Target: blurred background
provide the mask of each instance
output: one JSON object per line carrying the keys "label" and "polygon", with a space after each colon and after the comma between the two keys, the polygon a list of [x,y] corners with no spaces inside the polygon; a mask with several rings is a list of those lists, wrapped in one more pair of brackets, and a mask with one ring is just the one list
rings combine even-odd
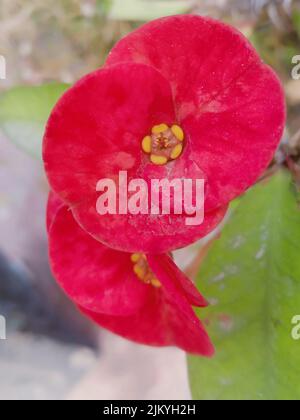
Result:
{"label": "blurred background", "polygon": [[[32,112],[31,124],[9,124],[7,107],[1,110],[1,96],[11,88],[17,94],[10,99],[10,106],[22,117],[23,111],[17,101],[20,86],[38,86],[51,82],[68,85],[102,65],[107,54],[116,41],[143,23],[157,17],[181,13],[196,13],[216,17],[235,25],[253,42],[265,61],[274,67],[285,85],[289,111],[288,124],[283,145],[298,161],[300,138],[300,82],[291,76],[294,56],[300,55],[300,2],[288,0],[59,0],[55,2],[48,0],[0,0],[0,55],[6,59],[6,78],[0,81],[0,315],[5,316],[7,323],[6,340],[0,340],[0,399],[190,399],[184,353],[176,349],[159,350],[135,345],[96,328],[80,316],[56,285],[49,270],[45,226],[45,208],[48,189],[39,155],[28,147],[26,151],[18,145],[20,136],[27,136],[32,141],[40,143],[45,115],[28,97],[27,112]],[[200,244],[178,253],[177,261],[184,269],[189,266]]]}

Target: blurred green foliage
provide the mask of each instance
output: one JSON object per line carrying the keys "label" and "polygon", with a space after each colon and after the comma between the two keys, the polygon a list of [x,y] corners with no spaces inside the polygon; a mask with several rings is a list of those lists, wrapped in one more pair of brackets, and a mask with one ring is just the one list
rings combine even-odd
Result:
{"label": "blurred green foliage", "polygon": [[68,87],[67,84],[50,84],[37,87],[18,87],[10,90],[0,95],[0,127],[8,138],[18,146],[34,157],[41,159],[42,139],[46,123],[52,109],[59,98]]}
{"label": "blurred green foliage", "polygon": [[295,30],[296,30],[299,38],[300,38],[300,10],[294,10],[293,15],[292,13],[292,18]]}
{"label": "blurred green foliage", "polygon": [[100,13],[101,14],[108,14],[112,6],[113,0],[97,0],[97,6]]}
{"label": "blurred green foliage", "polygon": [[257,22],[253,29],[250,39],[262,57],[264,61],[270,65],[286,79],[290,78],[292,56],[299,54],[300,40],[300,15],[296,10],[289,19],[286,18],[283,22],[283,27],[274,25],[264,14]]}
{"label": "blurred green foliage", "polygon": [[122,20],[137,21],[146,21],[165,16],[178,14],[185,13],[190,9],[190,4],[188,0],[117,0],[113,0],[110,9],[109,14],[112,19]]}

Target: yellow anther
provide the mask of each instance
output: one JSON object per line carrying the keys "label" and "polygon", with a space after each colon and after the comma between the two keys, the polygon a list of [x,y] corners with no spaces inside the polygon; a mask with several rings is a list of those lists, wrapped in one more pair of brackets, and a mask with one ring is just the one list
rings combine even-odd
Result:
{"label": "yellow anther", "polygon": [[133,263],[137,263],[140,259],[141,258],[141,254],[132,254],[131,256],[131,260]]}
{"label": "yellow anther", "polygon": [[133,269],[134,269],[134,272],[140,280],[143,280],[145,276],[145,271],[142,267],[137,264],[136,264]]}
{"label": "yellow anther", "polygon": [[151,270],[148,263],[146,255],[141,253],[134,253],[136,254],[132,254],[130,258],[134,265],[133,266],[133,270],[138,279],[142,281],[144,284],[151,285],[156,288],[162,287],[160,281],[156,278],[154,274]]}
{"label": "yellow anther", "polygon": [[155,278],[154,277],[151,281],[152,287],[153,285],[156,289],[157,288],[161,287],[161,284],[159,280]]}
{"label": "yellow anther", "polygon": [[184,139],[184,133],[181,127],[177,125],[173,125],[171,128],[172,131],[175,136],[179,141],[183,141]]}
{"label": "yellow anther", "polygon": [[168,161],[167,157],[163,156],[154,155],[152,154],[150,158],[152,163],[156,165],[165,165]]}
{"label": "yellow anther", "polygon": [[177,144],[179,145],[176,145],[172,151],[171,156],[170,156],[173,160],[178,158],[181,155],[183,148],[182,144]]}
{"label": "yellow anther", "polygon": [[143,139],[142,144],[142,148],[144,152],[149,154],[150,152],[151,154],[152,146],[152,140],[151,136],[147,136]]}
{"label": "yellow anther", "polygon": [[177,159],[181,155],[183,151],[185,135],[184,132],[180,126],[174,123],[170,128],[167,124],[163,123],[153,127],[151,135],[144,137],[142,141],[141,147],[144,153],[148,155],[152,164],[162,166],[173,160]]}
{"label": "yellow anther", "polygon": [[168,125],[164,124],[159,124],[161,125],[157,125],[152,128],[152,134],[159,134],[164,132],[169,129]]}

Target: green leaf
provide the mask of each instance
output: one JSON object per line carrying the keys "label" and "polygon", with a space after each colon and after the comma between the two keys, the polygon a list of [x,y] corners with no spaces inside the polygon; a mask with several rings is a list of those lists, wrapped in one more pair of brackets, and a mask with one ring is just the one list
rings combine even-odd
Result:
{"label": "green leaf", "polygon": [[10,140],[30,154],[41,159],[42,139],[46,123],[52,109],[55,104],[64,91],[69,87],[65,84],[58,84],[54,83],[35,87],[17,87],[5,92],[0,95],[0,128]]}
{"label": "green leaf", "polygon": [[292,17],[292,21],[295,29],[298,34],[299,37],[300,35],[300,11],[296,9],[296,10],[293,11]]}
{"label": "green leaf", "polygon": [[113,0],[97,0],[97,7],[101,15],[106,15],[110,10],[112,6],[113,2]]}
{"label": "green leaf", "polygon": [[125,0],[113,0],[110,12],[110,17],[117,20],[140,21],[146,21],[158,18],[160,17],[173,15],[178,14],[185,13],[189,10],[190,6],[188,0]]}
{"label": "green leaf", "polygon": [[216,347],[216,356],[210,360],[189,356],[189,371],[193,397],[202,400],[288,400],[300,398],[300,341],[294,341],[292,337],[292,318],[300,313],[300,214],[296,192],[291,182],[290,175],[284,171],[279,171],[267,182],[261,183],[247,193],[225,227],[221,237],[214,245],[200,271],[198,283],[199,289],[211,301],[211,306],[200,313],[202,319],[206,319],[208,330]]}

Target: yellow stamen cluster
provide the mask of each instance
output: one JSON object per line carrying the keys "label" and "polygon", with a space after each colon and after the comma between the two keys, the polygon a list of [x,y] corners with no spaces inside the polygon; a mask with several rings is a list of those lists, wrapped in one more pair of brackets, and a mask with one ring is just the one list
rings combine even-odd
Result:
{"label": "yellow stamen cluster", "polygon": [[134,266],[133,265],[133,270],[136,275],[143,283],[152,285],[153,286],[157,288],[161,287],[161,283],[159,281],[155,276],[151,270],[147,261],[147,257],[143,254],[132,254],[131,257],[131,261],[133,262]]}
{"label": "yellow stamen cluster", "polygon": [[151,135],[146,136],[142,141],[142,149],[146,154],[150,155],[150,160],[153,164],[158,165],[164,165],[170,161],[174,160],[180,157],[183,151],[183,144],[185,136],[182,128],[178,125],[174,125],[170,127],[166,124],[162,123],[153,127]]}

